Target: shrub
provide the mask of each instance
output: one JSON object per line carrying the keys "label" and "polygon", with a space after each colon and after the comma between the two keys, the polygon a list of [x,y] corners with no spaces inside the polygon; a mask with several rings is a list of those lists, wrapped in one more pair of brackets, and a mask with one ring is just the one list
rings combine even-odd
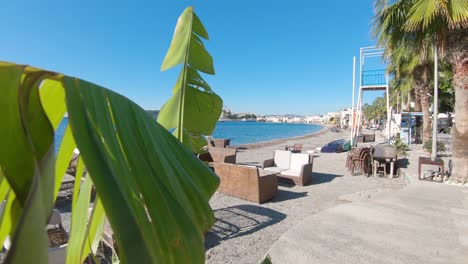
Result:
{"label": "shrub", "polygon": [[400,156],[405,156],[407,155],[406,151],[409,150],[408,146],[404,143],[402,142],[400,138],[397,138],[393,145],[397,150],[397,155]]}
{"label": "shrub", "polygon": [[[423,144],[423,148],[429,152],[432,152],[432,139],[430,139]],[[446,151],[445,145],[442,142],[438,141],[437,142],[437,152],[442,152]]]}

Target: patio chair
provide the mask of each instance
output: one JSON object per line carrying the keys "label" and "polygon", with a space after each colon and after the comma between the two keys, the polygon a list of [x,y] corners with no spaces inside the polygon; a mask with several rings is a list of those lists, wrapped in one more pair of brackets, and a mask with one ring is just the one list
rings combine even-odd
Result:
{"label": "patio chair", "polygon": [[274,156],[273,159],[270,159],[263,161],[262,165],[262,169],[273,172],[278,173],[282,171],[287,170],[289,169],[291,156],[291,151],[283,150],[275,150]]}
{"label": "patio chair", "polygon": [[209,147],[209,152],[213,161],[213,162],[217,162],[230,163],[234,164],[236,163],[236,159],[237,149],[235,148],[229,148],[213,147]]}
{"label": "patio chair", "polygon": [[275,172],[279,178],[289,179],[293,180],[295,184],[303,186],[307,184],[311,181],[312,177],[313,157],[308,154],[292,153],[289,151],[280,150],[276,150],[273,159],[263,161],[262,168],[267,171]]}
{"label": "patio chair", "polygon": [[360,171],[364,175],[369,176],[372,172],[372,158],[373,148],[372,146],[366,147],[352,148],[348,154],[345,166],[351,175],[355,175],[356,170]]}
{"label": "patio chair", "polygon": [[272,199],[278,193],[278,181],[275,173],[269,172],[258,168],[254,166],[237,165],[233,164],[215,162],[213,165],[215,173],[222,179],[219,187],[218,192],[253,202],[260,203]]}
{"label": "patio chair", "polygon": [[213,140],[214,146],[214,147],[223,148],[225,148],[229,146],[230,144],[230,139],[215,139]]}
{"label": "patio chair", "polygon": [[295,143],[297,144],[294,144],[291,150],[292,153],[301,153],[303,144]]}
{"label": "patio chair", "polygon": [[311,156],[307,154],[292,153],[291,156],[290,165],[288,170],[281,171],[277,176],[280,178],[292,180],[296,185],[304,186],[311,182],[312,178],[313,164],[313,157],[309,157]]}

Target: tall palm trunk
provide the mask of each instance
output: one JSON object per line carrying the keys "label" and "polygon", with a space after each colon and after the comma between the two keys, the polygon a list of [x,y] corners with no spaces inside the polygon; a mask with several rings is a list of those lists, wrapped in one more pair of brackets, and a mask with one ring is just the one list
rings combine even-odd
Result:
{"label": "tall palm trunk", "polygon": [[415,91],[415,95],[417,95],[417,99],[416,102],[419,102],[419,109],[415,109],[415,111],[421,111],[423,114],[423,133],[422,138],[423,142],[430,140],[432,128],[431,124],[430,107],[431,90],[429,87],[429,79],[430,69],[429,71],[430,64],[425,64],[418,67],[414,72],[415,84],[416,84]]}
{"label": "tall palm trunk", "polygon": [[452,83],[455,91],[455,107],[454,105],[455,117],[454,124],[452,129],[453,141],[452,153],[453,167],[452,174],[457,181],[461,183],[466,183],[468,180],[468,30],[459,30],[461,31],[452,32],[447,39],[447,50],[454,74]]}
{"label": "tall palm trunk", "polygon": [[412,100],[411,98],[412,90],[410,90],[408,91],[407,100],[406,111],[409,112],[411,112],[412,111],[411,106],[411,100]]}
{"label": "tall palm trunk", "polygon": [[421,112],[421,103],[418,92],[417,91],[418,89],[416,88],[414,89],[413,90],[413,95],[412,93],[414,100],[414,112]]}
{"label": "tall palm trunk", "polygon": [[432,135],[432,122],[430,114],[430,96],[427,92],[422,92],[424,93],[420,95],[420,99],[423,116],[423,142],[425,142],[431,139]]}

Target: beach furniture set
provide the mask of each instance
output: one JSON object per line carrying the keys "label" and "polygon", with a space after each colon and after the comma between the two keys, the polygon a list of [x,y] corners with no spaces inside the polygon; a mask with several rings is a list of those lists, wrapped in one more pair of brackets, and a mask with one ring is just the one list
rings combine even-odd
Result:
{"label": "beach furniture set", "polygon": [[[346,162],[346,168],[351,175],[361,174],[367,176],[373,175],[376,176],[381,174],[384,176],[393,177],[395,170],[395,163],[397,159],[397,151],[395,147],[390,145],[384,144],[378,144],[374,146],[360,147],[352,148],[348,154]],[[389,167],[389,170],[386,168]]]}
{"label": "beach furniture set", "polygon": [[210,147],[209,150],[212,160],[208,164],[221,179],[221,181],[218,192],[253,202],[260,203],[267,201],[275,197],[278,192],[278,180],[292,180],[295,184],[303,186],[311,182],[312,176],[313,156],[308,154],[294,153],[289,150],[276,150],[273,159],[264,160],[261,167],[241,164],[235,164],[236,149]]}

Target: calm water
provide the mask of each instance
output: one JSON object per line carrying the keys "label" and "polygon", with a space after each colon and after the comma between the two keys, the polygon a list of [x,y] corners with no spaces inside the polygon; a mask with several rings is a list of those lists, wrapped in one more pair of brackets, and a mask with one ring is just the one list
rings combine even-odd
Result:
{"label": "calm water", "polygon": [[[321,129],[321,126],[312,124],[302,124],[280,123],[249,122],[234,121],[228,121],[224,122],[218,122],[213,135],[214,138],[231,138],[231,145],[235,145],[259,142],[304,135],[313,133]],[[68,120],[65,118],[58,128],[57,130],[55,142],[61,142]],[[58,149],[58,143],[56,146],[56,152]]]}
{"label": "calm water", "polygon": [[218,122],[213,135],[214,138],[231,138],[231,145],[235,145],[259,142],[305,135],[321,130],[321,126],[312,124],[302,124],[280,123],[250,122],[232,121]]}

